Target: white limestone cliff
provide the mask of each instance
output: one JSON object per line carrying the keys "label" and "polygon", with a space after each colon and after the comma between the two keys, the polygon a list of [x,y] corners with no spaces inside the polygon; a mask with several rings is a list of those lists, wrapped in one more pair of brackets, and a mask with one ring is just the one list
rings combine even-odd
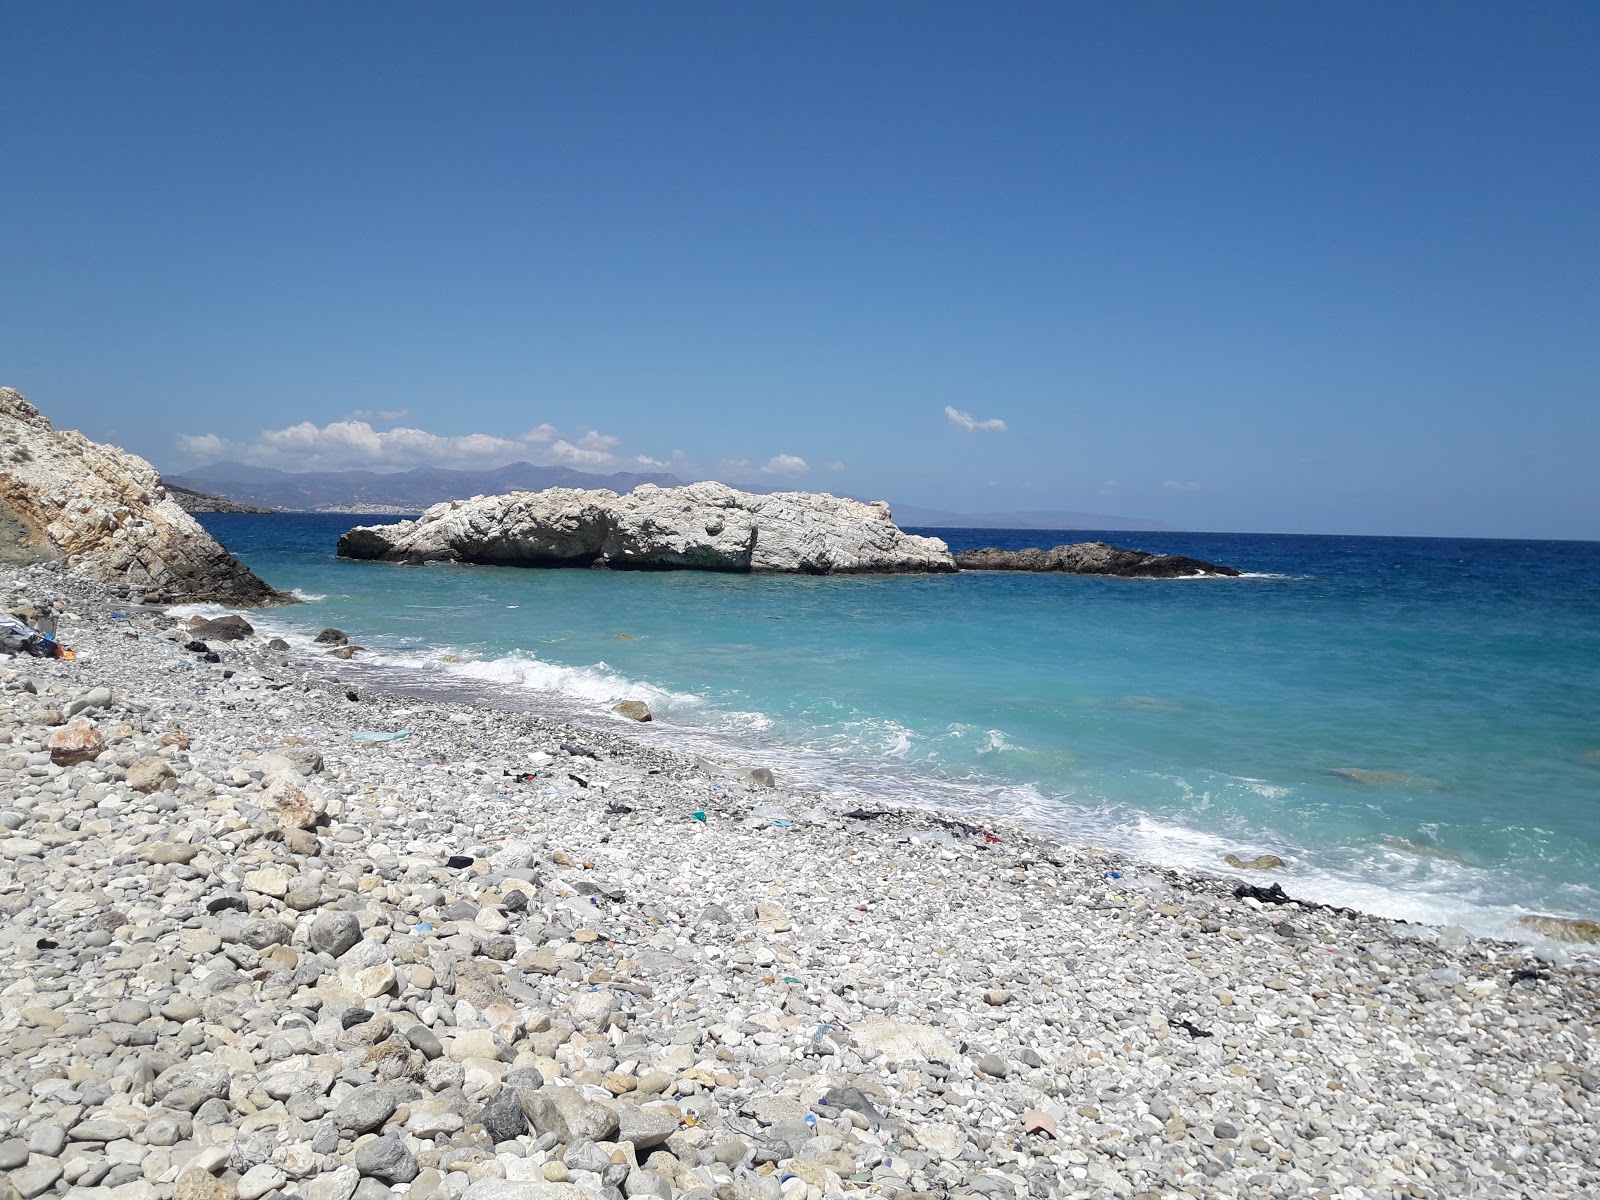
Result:
{"label": "white limestone cliff", "polygon": [[672,489],[646,484],[623,496],[608,490],[551,489],[447,502],[431,507],[416,520],[393,525],[356,527],[341,537],[338,552],[344,557],[407,562],[448,561],[525,566],[588,566],[618,569],[678,569],[763,573],[934,573],[957,569],[944,541],[906,534],[894,524],[887,503],[867,503],[820,493],[787,492],[762,495],[742,492],[717,482],[702,482]]}
{"label": "white limestone cliff", "polygon": [[173,601],[211,601],[241,606],[282,602],[292,598],[271,588],[231,556],[167,494],[155,469],[145,460],[119,448],[92,441],[79,432],[58,430],[14,388],[0,388],[0,557],[15,561],[58,561],[89,576]]}

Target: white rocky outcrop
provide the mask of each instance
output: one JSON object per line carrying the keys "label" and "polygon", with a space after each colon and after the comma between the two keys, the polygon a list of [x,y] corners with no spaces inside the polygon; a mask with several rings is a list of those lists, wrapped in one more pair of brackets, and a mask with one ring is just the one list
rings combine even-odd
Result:
{"label": "white rocky outcrop", "polygon": [[646,484],[623,496],[608,490],[551,489],[447,502],[431,507],[414,522],[353,528],[339,539],[339,554],[345,557],[410,562],[449,561],[522,566],[591,566],[618,569],[678,569],[766,573],[922,573],[955,571],[955,563],[943,540],[906,534],[895,525],[886,502],[865,503],[822,493],[787,492],[764,495],[742,492],[717,482],[702,482],[672,489]]}
{"label": "white rocky outcrop", "polygon": [[29,561],[56,560],[93,578],[160,595],[164,600],[206,600],[235,605],[250,605],[288,600],[231,557],[164,489],[157,472],[146,460],[116,447],[96,443],[77,431],[56,430],[16,389],[0,387],[0,558]]}

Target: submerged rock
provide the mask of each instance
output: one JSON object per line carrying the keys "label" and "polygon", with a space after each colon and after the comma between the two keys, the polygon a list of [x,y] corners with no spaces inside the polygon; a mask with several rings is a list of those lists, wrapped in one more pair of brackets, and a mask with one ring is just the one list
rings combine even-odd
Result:
{"label": "submerged rock", "polygon": [[200,619],[189,624],[188,631],[191,637],[204,641],[239,641],[254,635],[254,628],[243,617],[232,614],[210,620]]}
{"label": "submerged rock", "polygon": [[1350,767],[1331,768],[1325,773],[1336,778],[1370,787],[1389,787],[1431,791],[1440,789],[1444,786],[1438,781],[1427,777],[1406,773]]}
{"label": "submerged rock", "polygon": [[1517,918],[1513,921],[1514,925],[1543,935],[1553,940],[1572,943],[1600,943],[1600,921],[1589,919],[1540,915],[1530,915]]}
{"label": "submerged rock", "polygon": [[649,722],[653,720],[653,715],[647,704],[643,700],[622,700],[613,707],[612,711],[629,719],[640,722]]}
{"label": "submerged rock", "polygon": [[116,447],[93,442],[79,432],[58,430],[15,389],[0,387],[0,558],[15,561],[57,560],[89,577],[138,589],[163,598],[247,605],[289,602],[293,598],[270,587],[230,555],[166,492],[156,471],[147,461]]}
{"label": "submerged rock", "polygon": [[1160,555],[1117,547],[1105,542],[1088,542],[1070,545],[1059,545],[1049,550],[1034,548],[1012,551],[989,547],[962,551],[955,555],[956,564],[962,570],[1026,571],[1150,578],[1170,578],[1206,575],[1239,576],[1237,569],[1178,555]]}
{"label": "submerged rock", "polygon": [[1238,854],[1230,853],[1223,858],[1226,864],[1237,869],[1264,870],[1274,870],[1286,866],[1285,862],[1279,856],[1268,853],[1264,853],[1249,859],[1243,859]]}
{"label": "submerged rock", "polygon": [[404,562],[447,561],[533,567],[601,567],[648,570],[700,570],[749,573],[941,573],[957,569],[943,540],[903,533],[893,522],[888,505],[799,491],[755,496],[712,481],[674,488],[645,484],[625,496],[606,490],[551,489],[439,503],[412,522],[353,528],[339,539],[338,554],[350,558]]}

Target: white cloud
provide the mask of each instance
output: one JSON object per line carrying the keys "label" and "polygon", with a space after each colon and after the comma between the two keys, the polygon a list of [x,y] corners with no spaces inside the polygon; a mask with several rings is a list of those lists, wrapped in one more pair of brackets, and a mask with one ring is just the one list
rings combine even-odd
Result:
{"label": "white cloud", "polygon": [[547,444],[559,436],[559,430],[549,423],[544,423],[521,435],[521,440],[531,444]]}
{"label": "white cloud", "polygon": [[587,466],[606,465],[614,461],[614,456],[602,449],[594,449],[574,444],[564,439],[559,439],[549,446],[549,454],[562,464],[574,466]]}
{"label": "white cloud", "polygon": [[631,460],[631,465],[642,467],[669,469],[688,472],[694,469],[685,452],[680,449],[674,449],[666,459],[657,458],[646,454],[635,455]]}
{"label": "white cloud", "polygon": [[945,416],[951,424],[967,432],[984,431],[1007,432],[1008,428],[1004,420],[997,418],[979,420],[974,418],[968,413],[947,405],[944,409]]}
{"label": "white cloud", "polygon": [[307,420],[281,429],[267,429],[248,441],[231,441],[212,434],[179,436],[178,449],[184,457],[201,463],[229,457],[260,466],[270,466],[293,471],[353,469],[397,470],[426,465],[465,468],[490,468],[521,460],[587,467],[608,467],[622,461],[614,451],[622,439],[593,429],[579,436],[575,442],[564,439],[553,425],[541,424],[513,438],[484,433],[442,435],[406,425],[380,431],[364,419],[345,419],[320,426]]}
{"label": "white cloud", "polygon": [[178,440],[179,449],[182,454],[198,459],[217,459],[226,453],[227,447],[223,439],[214,434],[196,435],[179,435]]}
{"label": "white cloud", "polygon": [[409,416],[409,410],[404,409],[382,410],[376,410],[359,409],[349,413],[347,419],[356,420],[376,419],[385,422],[390,422],[402,420]]}
{"label": "white cloud", "polygon": [[801,457],[785,454],[780,454],[771,458],[760,469],[763,474],[787,476],[798,476],[809,471],[809,464]]}
{"label": "white cloud", "polygon": [[1167,480],[1164,484],[1165,489],[1176,492],[1187,493],[1197,492],[1202,489],[1200,484],[1193,482],[1182,482],[1174,480]]}
{"label": "white cloud", "polygon": [[828,470],[835,473],[842,472],[846,469],[846,464],[842,461],[835,461],[826,465]]}

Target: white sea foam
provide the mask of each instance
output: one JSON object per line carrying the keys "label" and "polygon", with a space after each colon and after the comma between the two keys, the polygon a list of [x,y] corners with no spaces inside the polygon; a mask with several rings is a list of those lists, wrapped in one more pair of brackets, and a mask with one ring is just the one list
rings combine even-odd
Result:
{"label": "white sea foam", "polygon": [[547,662],[523,651],[492,659],[471,659],[461,655],[458,662],[445,661],[441,650],[420,655],[393,654],[381,655],[380,660],[398,665],[415,666],[466,680],[547,693],[559,693],[604,708],[625,699],[640,699],[659,711],[699,705],[702,698],[690,693],[675,691],[628,678],[602,662],[589,666],[571,666]]}
{"label": "white sea foam", "polygon": [[[1461,925],[1477,933],[1528,937],[1510,923],[1527,909],[1508,904],[1502,879],[1485,869],[1373,847],[1365,857],[1299,848],[1266,830],[1249,836],[1212,834],[1089,794],[1071,793],[979,774],[953,779],[934,751],[937,745],[950,752],[951,762],[971,764],[1007,752],[1027,752],[1001,730],[956,723],[927,739],[906,724],[878,715],[826,723],[786,745],[772,735],[781,726],[769,713],[717,707],[710,698],[633,680],[602,661],[582,667],[551,663],[525,651],[492,658],[476,657],[471,646],[379,647],[340,670],[398,671],[487,693],[530,692],[551,703],[602,712],[621,699],[643,699],[658,713],[676,713],[680,720],[642,727],[637,735],[717,758],[736,757],[771,766],[789,786],[826,791],[848,804],[896,803],[970,813],[973,820],[1017,819],[1068,839],[1175,869],[1228,872],[1223,855],[1272,852],[1288,862],[1285,871],[1263,875],[1259,882],[1281,881],[1292,895],[1411,921]],[[1250,777],[1219,774],[1192,781],[1177,774],[1135,773],[1161,779],[1186,804],[1202,810],[1234,789],[1276,802],[1292,799],[1296,789]],[[285,636],[298,650],[322,659],[307,630],[266,614],[250,614],[262,636]],[[219,605],[187,605],[169,610],[175,617],[218,616],[231,610]],[[1594,898],[1573,896],[1573,909],[1590,909]]]}

